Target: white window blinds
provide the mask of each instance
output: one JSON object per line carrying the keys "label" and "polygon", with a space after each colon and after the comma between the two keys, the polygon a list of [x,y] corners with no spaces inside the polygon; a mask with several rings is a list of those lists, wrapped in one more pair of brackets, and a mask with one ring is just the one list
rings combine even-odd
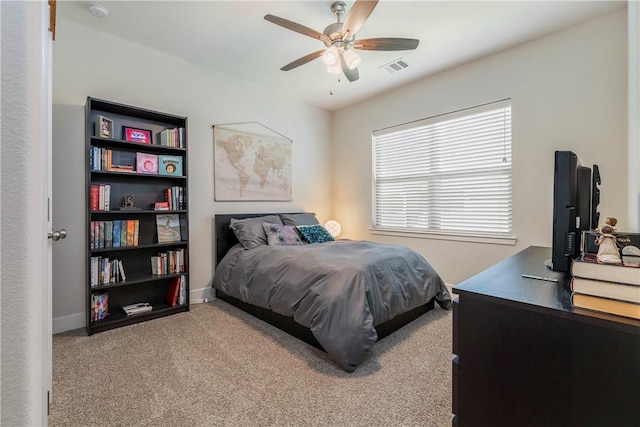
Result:
{"label": "white window blinds", "polygon": [[418,121],[373,132],[373,182],[374,188],[373,225],[374,229],[461,235],[507,237],[512,234],[511,100],[506,100]]}

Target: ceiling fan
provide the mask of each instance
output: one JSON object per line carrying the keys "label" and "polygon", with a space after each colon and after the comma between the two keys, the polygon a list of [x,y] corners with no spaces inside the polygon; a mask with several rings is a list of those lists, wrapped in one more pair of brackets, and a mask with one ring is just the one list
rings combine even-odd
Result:
{"label": "ceiling fan", "polygon": [[416,49],[419,43],[418,39],[398,38],[383,38],[355,39],[356,34],[377,5],[378,1],[362,0],[356,0],[343,21],[342,18],[346,10],[346,4],[342,1],[337,1],[331,4],[331,9],[338,21],[326,27],[322,33],[297,23],[269,14],[265,15],[264,19],[285,28],[322,41],[326,47],[302,57],[282,67],[281,71],[288,71],[323,56],[324,62],[328,66],[327,71],[338,74],[342,71],[349,81],[353,82],[359,78],[358,66],[361,60],[354,50],[398,51]]}

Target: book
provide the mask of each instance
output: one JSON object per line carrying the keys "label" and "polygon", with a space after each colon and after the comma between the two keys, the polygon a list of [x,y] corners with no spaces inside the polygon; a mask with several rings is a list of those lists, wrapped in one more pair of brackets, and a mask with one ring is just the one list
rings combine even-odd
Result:
{"label": "book", "polygon": [[176,276],[170,283],[167,289],[166,299],[168,305],[172,307],[177,305],[178,298],[181,282],[181,278]]}
{"label": "book", "polygon": [[128,225],[127,227],[128,221],[126,220],[121,220],[120,223],[120,245],[121,247],[125,247],[129,246],[128,243]]}
{"label": "book", "polygon": [[158,171],[159,175],[180,176],[182,175],[182,156],[164,155],[158,155]]}
{"label": "book", "polygon": [[121,230],[120,226],[121,224],[120,220],[113,220],[113,229],[112,234],[113,232],[112,241],[112,247],[117,248],[115,247],[120,247]]}
{"label": "book", "polygon": [[129,310],[124,310],[127,315],[133,315],[152,311],[152,307],[150,306],[140,306],[142,307],[134,308],[133,308]]}
{"label": "book", "polygon": [[128,247],[134,246],[135,228],[135,220],[127,220],[127,245],[125,246],[130,246]]}
{"label": "book", "polygon": [[597,280],[588,279],[577,277],[571,279],[571,290],[575,293],[583,294],[619,300],[640,304],[640,286],[619,283]]}
{"label": "book", "polygon": [[99,185],[91,185],[90,190],[90,207],[91,211],[98,211],[99,209]]}
{"label": "book", "polygon": [[126,305],[122,307],[125,311],[139,308],[146,307],[150,307],[150,304],[146,302],[140,302],[142,303],[137,303]]}
{"label": "book", "polygon": [[[596,242],[600,234],[595,231],[582,231],[581,248],[581,252],[583,253],[596,255],[599,247]],[[617,232],[617,231],[612,234],[616,237],[616,242],[619,249],[621,249],[627,246],[635,246],[640,248],[640,233],[622,232]]]}
{"label": "book", "polygon": [[104,248],[110,248],[112,247],[113,237],[113,222],[111,221],[105,221],[104,226],[105,244]]}
{"label": "book", "polygon": [[573,306],[601,312],[613,314],[636,319],[640,319],[640,304],[636,304],[628,302],[575,293],[571,296]]}
{"label": "book", "polygon": [[105,184],[99,184],[99,187],[98,210],[102,211],[103,209],[104,211],[104,204],[105,188]]}
{"label": "book", "polygon": [[93,236],[94,242],[93,247],[94,249],[98,249],[99,247],[99,221],[93,221],[93,229],[94,231]]}
{"label": "book", "polygon": [[158,174],[158,155],[151,154],[139,152],[136,155],[136,172],[143,174]]}
{"label": "book", "polygon": [[161,257],[159,256],[151,256],[150,261],[151,259],[151,270],[153,275],[160,275],[164,273],[162,273],[161,262]]}
{"label": "book", "polygon": [[110,209],[110,203],[111,185],[105,183],[104,188],[104,200],[103,205],[100,210],[109,211]]}
{"label": "book", "polygon": [[165,214],[161,215],[156,215],[157,230],[158,238],[158,243],[169,243],[182,241],[181,240],[180,223],[178,214]]}
{"label": "book", "polygon": [[98,225],[98,243],[97,248],[104,248],[105,246],[104,231],[104,221],[100,220],[101,221],[97,221]]}
{"label": "book", "polygon": [[178,299],[178,305],[181,305],[186,303],[186,280],[185,276],[180,276],[180,289]]}
{"label": "book", "polygon": [[572,276],[577,277],[635,285],[640,285],[640,268],[636,265],[623,265],[605,264],[597,262],[595,258],[584,255],[572,261],[571,270]]}
{"label": "book", "polygon": [[137,219],[135,220],[134,221],[134,229],[133,246],[138,246],[139,238],[139,220]]}
{"label": "book", "polygon": [[120,277],[120,281],[124,282],[125,280],[126,282],[126,277],[122,260],[119,260],[118,265],[119,273]]}
{"label": "book", "polygon": [[138,303],[134,304],[126,305],[122,307],[123,311],[128,315],[130,315],[142,313],[150,311],[152,311],[152,306],[148,303],[144,302],[142,303]]}
{"label": "book", "polygon": [[108,303],[109,293],[100,293],[98,294],[92,294],[92,320],[97,321],[104,320],[109,314],[108,307]]}
{"label": "book", "polygon": [[172,201],[172,189],[170,188],[168,188],[163,191],[166,202],[167,200],[169,210],[173,210],[174,208]]}

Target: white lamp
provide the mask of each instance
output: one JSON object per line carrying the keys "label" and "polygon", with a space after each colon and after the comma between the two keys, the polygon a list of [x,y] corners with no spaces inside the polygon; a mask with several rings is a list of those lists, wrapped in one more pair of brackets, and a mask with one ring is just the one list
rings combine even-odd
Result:
{"label": "white lamp", "polygon": [[341,232],[341,226],[339,222],[335,220],[330,220],[326,222],[324,226],[332,237],[336,238]]}
{"label": "white lamp", "polygon": [[361,62],[361,59],[357,53],[350,49],[346,49],[343,54],[343,58],[346,64],[349,69],[353,69],[357,67]]}
{"label": "white lamp", "polygon": [[339,61],[339,56],[340,54],[337,47],[335,45],[331,45],[325,52],[323,56],[323,60],[326,65],[331,66],[337,64]]}

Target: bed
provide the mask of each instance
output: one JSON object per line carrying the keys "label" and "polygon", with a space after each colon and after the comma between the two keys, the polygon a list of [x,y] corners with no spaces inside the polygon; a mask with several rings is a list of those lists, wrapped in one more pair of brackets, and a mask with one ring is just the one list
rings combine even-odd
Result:
{"label": "bed", "polygon": [[[451,309],[451,297],[442,279],[422,256],[407,247],[363,241],[321,239],[316,244],[314,234],[309,238],[309,232],[323,231],[312,213],[263,214],[216,214],[214,221],[216,264],[213,285],[217,297],[245,311],[326,352],[337,365],[348,372],[354,371],[369,348],[376,342],[433,308],[436,301],[442,308]],[[303,234],[309,239],[296,242],[293,235]]]}

